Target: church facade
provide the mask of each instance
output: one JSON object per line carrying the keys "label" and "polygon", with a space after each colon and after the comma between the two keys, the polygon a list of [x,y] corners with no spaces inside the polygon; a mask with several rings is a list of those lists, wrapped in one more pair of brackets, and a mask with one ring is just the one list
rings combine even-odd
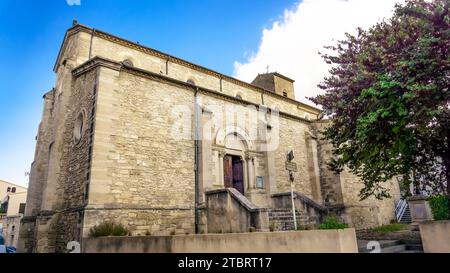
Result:
{"label": "church facade", "polygon": [[[70,241],[82,242],[93,226],[110,221],[118,222],[127,227],[131,236],[287,230],[292,229],[293,220],[291,188],[295,197],[294,203],[298,225],[311,228],[329,214],[335,214],[352,227],[365,228],[389,223],[395,216],[394,199],[360,201],[358,194],[363,184],[358,178],[345,171],[338,175],[328,170],[326,163],[331,155],[330,145],[321,138],[320,132],[327,126],[327,122],[318,120],[320,110],[295,100],[294,81],[276,72],[259,75],[249,84],[147,47],[83,25],[75,24],[66,33],[54,69],[57,76],[55,87],[44,95],[44,108],[37,138],[35,157],[31,171],[26,211],[22,223],[19,245],[22,251],[49,252],[63,252]],[[398,197],[398,185],[391,183],[392,195]],[[290,151],[294,156],[287,166],[285,157]]]}

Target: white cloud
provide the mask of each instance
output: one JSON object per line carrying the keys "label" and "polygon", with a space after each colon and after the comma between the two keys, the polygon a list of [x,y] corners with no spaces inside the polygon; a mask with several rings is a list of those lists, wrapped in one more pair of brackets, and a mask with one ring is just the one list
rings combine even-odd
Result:
{"label": "white cloud", "polygon": [[66,2],[69,6],[73,6],[75,5],[80,6],[81,4],[81,0],[66,0]]}
{"label": "white cloud", "polygon": [[323,46],[336,44],[336,40],[343,39],[346,32],[355,33],[356,27],[368,28],[378,21],[391,16],[396,2],[404,2],[400,0],[304,0],[290,10],[285,10],[283,17],[278,21],[274,22],[270,29],[263,29],[262,39],[256,54],[249,57],[245,63],[234,62],[234,76],[244,81],[251,82],[257,74],[266,72],[266,66],[270,65],[270,71],[276,71],[296,80],[295,87],[297,100],[311,104],[305,97],[309,97],[319,94],[320,90],[317,86],[327,74],[329,67],[318,54],[319,51],[324,52]]}

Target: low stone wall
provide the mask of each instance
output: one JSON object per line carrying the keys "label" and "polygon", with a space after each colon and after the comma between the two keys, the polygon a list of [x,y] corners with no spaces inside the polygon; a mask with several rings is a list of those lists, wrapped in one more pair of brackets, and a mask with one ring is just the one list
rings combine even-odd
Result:
{"label": "low stone wall", "polygon": [[269,231],[268,221],[269,223],[267,208],[260,208],[251,203],[246,197],[233,188],[229,188],[225,189],[220,189],[206,192],[206,208],[207,229],[208,233],[243,233],[248,232],[252,229],[259,231]]}
{"label": "low stone wall", "polygon": [[128,237],[116,237],[88,238],[83,240],[82,247],[84,253],[357,253],[358,251],[355,229],[345,229],[343,230],[313,230],[309,231],[277,232],[246,233],[234,234],[219,234],[168,236]]}
{"label": "low stone wall", "polygon": [[420,223],[420,230],[424,252],[427,253],[450,253],[450,219],[445,221],[434,221],[424,222]]}

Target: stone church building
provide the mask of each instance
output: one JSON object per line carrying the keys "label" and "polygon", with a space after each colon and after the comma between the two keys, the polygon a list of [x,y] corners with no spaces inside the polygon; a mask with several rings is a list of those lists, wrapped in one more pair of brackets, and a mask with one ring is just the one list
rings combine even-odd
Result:
{"label": "stone church building", "polygon": [[[345,171],[338,175],[328,170],[326,163],[331,155],[330,146],[321,139],[320,133],[328,122],[318,120],[320,110],[295,100],[294,81],[279,73],[261,74],[250,84],[178,58],[75,22],[66,33],[54,67],[56,78],[55,87],[44,95],[44,108],[38,134],[34,161],[31,170],[26,211],[22,223],[19,245],[21,251],[48,252],[65,252],[68,241],[82,242],[93,226],[109,221],[120,223],[127,227],[132,236],[289,230],[293,225],[290,175],[286,168],[286,155],[292,151],[294,156],[290,166],[296,165],[292,185],[295,196],[296,218],[300,226],[310,227],[318,223],[328,214],[335,214],[352,227],[365,228],[386,224],[394,218],[394,200],[359,200],[358,194],[362,185],[359,179]],[[392,196],[398,196],[398,185],[391,184]]]}

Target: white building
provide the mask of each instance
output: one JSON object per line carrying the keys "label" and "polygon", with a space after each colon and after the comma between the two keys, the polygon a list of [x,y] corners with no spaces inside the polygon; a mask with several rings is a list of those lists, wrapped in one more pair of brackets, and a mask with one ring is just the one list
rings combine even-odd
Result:
{"label": "white building", "polygon": [[27,188],[4,181],[0,180],[0,227],[3,231],[3,235],[7,246],[12,246],[17,247],[17,243],[19,235],[20,222],[22,218],[25,211],[27,192]]}

